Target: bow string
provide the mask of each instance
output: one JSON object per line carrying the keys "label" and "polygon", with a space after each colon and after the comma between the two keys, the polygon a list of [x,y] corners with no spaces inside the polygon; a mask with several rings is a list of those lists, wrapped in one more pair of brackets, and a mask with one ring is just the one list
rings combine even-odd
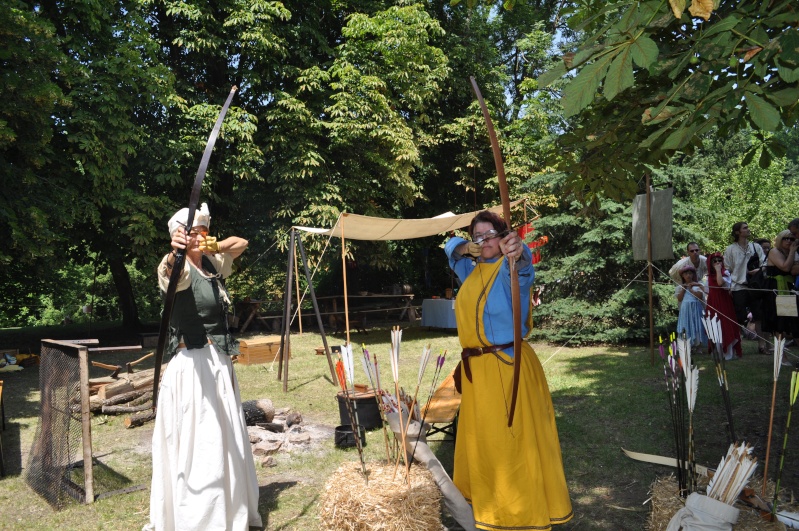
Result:
{"label": "bow string", "polygon": [[[514,339],[514,358],[513,377],[510,408],[508,414],[508,427],[512,427],[517,399],[521,365],[522,320],[521,315],[521,296],[517,268],[514,260],[508,260],[510,272]],[[479,103],[487,128],[491,145],[496,168],[504,218],[509,228],[512,226],[511,221],[510,199],[502,155],[488,110],[474,76],[470,76],[471,85]]]}
{"label": "bow string", "polygon": [[[161,318],[158,342],[155,354],[155,359],[152,402],[154,411],[156,411],[161,367],[163,361],[178,282],[184,266],[186,250],[176,250],[176,255],[165,296],[164,307]],[[226,114],[237,88],[233,86],[220,112],[209,137],[194,181],[190,196],[188,208],[188,219],[185,226],[189,229],[192,227],[202,185],[213,148],[218,136]]]}

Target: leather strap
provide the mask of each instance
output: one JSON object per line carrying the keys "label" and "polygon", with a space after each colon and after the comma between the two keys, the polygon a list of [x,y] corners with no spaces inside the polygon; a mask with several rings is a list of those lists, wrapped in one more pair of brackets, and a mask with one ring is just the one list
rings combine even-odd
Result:
{"label": "leather strap", "polygon": [[484,355],[482,354],[494,353],[514,346],[514,343],[506,343],[508,344],[494,345],[481,347],[465,348],[462,350],[461,357],[465,373],[468,380],[472,383],[472,377],[468,358],[470,357]]}
{"label": "leather strap", "polygon": [[[187,348],[187,345],[183,342],[181,341],[177,346],[178,349],[183,348]],[[208,339],[207,344],[212,344],[212,340]]]}

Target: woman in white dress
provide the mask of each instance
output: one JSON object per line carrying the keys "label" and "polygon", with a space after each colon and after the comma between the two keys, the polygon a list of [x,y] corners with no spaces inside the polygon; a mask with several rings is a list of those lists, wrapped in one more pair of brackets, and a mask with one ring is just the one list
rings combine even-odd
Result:
{"label": "woman in white dress", "polygon": [[211,217],[204,203],[195,216],[193,225],[187,233],[183,225],[188,219],[188,209],[181,209],[169,222],[172,251],[163,258],[158,269],[159,284],[162,292],[166,292],[177,249],[186,249],[186,260],[178,285],[171,319],[169,352],[173,354],[161,380],[153,438],[153,470],[150,505],[150,524],[144,529],[167,530],[246,530],[250,526],[262,527],[262,521],[258,509],[258,484],[238,387],[230,357],[236,350],[236,344],[229,332],[226,319],[230,301],[223,281],[232,271],[232,263],[248,246],[247,240],[233,236],[219,241],[207,235]]}

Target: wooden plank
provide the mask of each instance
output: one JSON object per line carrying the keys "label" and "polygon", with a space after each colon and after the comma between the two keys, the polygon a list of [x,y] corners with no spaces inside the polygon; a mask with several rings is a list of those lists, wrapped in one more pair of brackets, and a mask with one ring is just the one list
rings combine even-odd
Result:
{"label": "wooden plank", "polygon": [[84,483],[85,499],[85,503],[90,504],[94,502],[93,461],[92,452],[91,421],[89,386],[88,349],[82,346],[79,350],[79,368],[80,390],[82,435]]}

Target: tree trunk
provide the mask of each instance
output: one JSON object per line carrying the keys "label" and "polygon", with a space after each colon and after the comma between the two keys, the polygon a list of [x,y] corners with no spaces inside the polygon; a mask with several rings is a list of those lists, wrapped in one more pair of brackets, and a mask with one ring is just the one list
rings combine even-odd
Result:
{"label": "tree trunk", "polygon": [[140,405],[131,406],[127,405],[118,405],[102,406],[101,411],[105,414],[133,413],[136,413],[152,409],[152,402],[150,401]]}
{"label": "tree trunk", "polygon": [[138,315],[138,311],[129,274],[121,257],[115,253],[110,253],[105,257],[109,266],[119,298],[119,305],[123,319],[123,328],[134,330],[139,330],[141,326]]}
{"label": "tree trunk", "polygon": [[[152,387],[154,376],[154,369],[148,369],[139,372],[121,375],[118,381],[113,383],[108,384],[98,390],[98,396],[103,400],[107,400],[115,396],[139,390],[149,391]],[[167,366],[162,364],[161,375]]]}
{"label": "tree trunk", "polygon": [[102,406],[111,406],[129,402],[139,398],[148,393],[151,395],[153,393],[144,389],[140,389],[120,394],[104,400],[102,402]]}

